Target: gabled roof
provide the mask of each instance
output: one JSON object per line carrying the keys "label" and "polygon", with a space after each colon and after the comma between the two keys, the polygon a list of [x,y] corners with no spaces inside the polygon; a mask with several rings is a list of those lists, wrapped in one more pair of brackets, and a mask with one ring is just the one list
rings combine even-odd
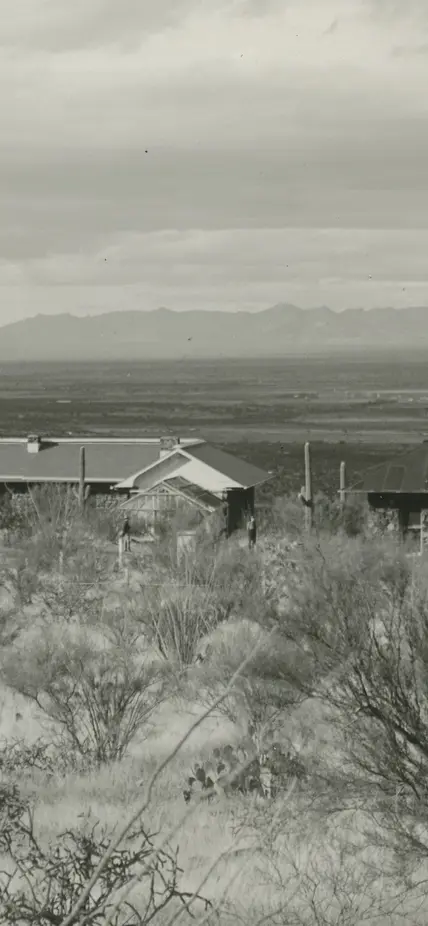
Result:
{"label": "gabled roof", "polygon": [[[79,465],[80,447],[85,446],[86,482],[103,482],[111,484],[122,481],[133,472],[144,469],[159,459],[160,439],[94,439],[88,438],[46,439],[42,442],[42,448],[36,453],[27,452],[27,439],[0,439],[0,482],[70,482],[79,480]],[[187,441],[183,441],[183,446],[187,445]]]}
{"label": "gabled roof", "polygon": [[176,447],[161,459],[142,470],[135,472],[116,487],[118,489],[148,491],[166,480],[179,477],[194,485],[211,493],[218,494],[225,490],[235,489],[247,489],[264,482],[271,478],[270,474],[205,442],[199,441],[192,445]]}
{"label": "gabled roof", "polygon": [[[157,464],[161,465],[160,454],[161,442],[158,438],[136,439],[73,438],[43,439],[41,449],[36,453],[29,453],[27,449],[27,439],[14,439],[2,438],[0,442],[0,482],[78,482],[80,447],[85,447],[85,478],[87,483],[125,484],[130,486],[136,478],[147,470],[153,474],[153,484],[160,481]],[[187,486],[198,486],[198,491],[206,491],[210,494],[225,487],[250,487],[270,479],[269,474],[199,439],[187,438],[180,441],[162,460],[177,458],[177,467],[171,466],[167,478],[184,477]],[[211,474],[206,484],[203,477]],[[197,481],[201,475],[201,486]]]}
{"label": "gabled roof", "polygon": [[203,442],[186,448],[186,453],[193,458],[220,472],[234,483],[238,484],[243,488],[250,488],[266,481],[270,478],[269,474],[255,466],[218,448],[211,444]]}
{"label": "gabled roof", "polygon": [[370,467],[354,485],[350,487],[349,491],[354,492],[385,494],[419,494],[428,492],[428,445],[423,445],[404,453],[383,464],[374,467]]}

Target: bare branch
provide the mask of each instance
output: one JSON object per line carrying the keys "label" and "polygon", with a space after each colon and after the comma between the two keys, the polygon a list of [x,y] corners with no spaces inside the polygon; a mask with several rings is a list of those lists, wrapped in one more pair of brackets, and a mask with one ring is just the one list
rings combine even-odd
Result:
{"label": "bare branch", "polygon": [[[69,914],[63,921],[61,926],[72,926],[78,914],[83,908],[90,894],[100,875],[104,870],[113,853],[138,820],[147,810],[150,804],[154,786],[156,782],[165,769],[173,760],[196,729],[207,719],[233,688],[234,683],[253,657],[260,646],[260,641],[257,641],[256,645],[235,672],[225,690],[210,707],[205,710],[201,716],[194,721],[189,729],[180,739],[175,747],[154,771],[148,785],[147,796],[143,802],[113,840],[78,900]],[[179,826],[194,812],[194,808],[188,810],[180,822]],[[129,888],[120,900],[124,900],[137,882],[130,882]],[[164,839],[157,852],[167,843],[168,839]]]}

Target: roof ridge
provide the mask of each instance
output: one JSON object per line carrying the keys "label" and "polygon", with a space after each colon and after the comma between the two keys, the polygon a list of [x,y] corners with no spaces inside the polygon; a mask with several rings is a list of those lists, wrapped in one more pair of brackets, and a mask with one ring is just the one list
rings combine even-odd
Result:
{"label": "roof ridge", "polygon": [[[53,442],[58,444],[65,443],[82,444],[86,443],[103,444],[160,444],[161,437],[151,438],[133,438],[129,437],[119,438],[113,438],[79,437],[66,437],[66,438],[43,435],[40,440],[47,442]],[[0,437],[0,443],[26,444],[28,437]],[[198,444],[206,443],[204,439],[186,438],[181,438],[180,443],[176,446],[194,446]]]}

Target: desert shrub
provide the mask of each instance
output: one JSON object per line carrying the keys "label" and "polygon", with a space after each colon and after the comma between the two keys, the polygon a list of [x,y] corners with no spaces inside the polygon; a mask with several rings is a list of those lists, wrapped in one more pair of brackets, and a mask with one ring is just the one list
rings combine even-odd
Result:
{"label": "desert shrub", "polygon": [[0,744],[0,772],[10,780],[16,779],[21,780],[23,775],[31,775],[33,770],[37,770],[48,776],[52,776],[69,771],[75,764],[63,749],[59,749],[53,742],[47,740],[39,736],[33,743],[27,743],[23,738],[16,738],[12,740],[8,740]]}
{"label": "desert shrub", "polygon": [[315,524],[318,530],[333,534],[342,531],[348,536],[355,537],[366,532],[368,520],[368,513],[366,503],[357,496],[349,496],[343,508],[338,497],[333,498],[323,493],[316,493],[314,500]]}
{"label": "desert shrub", "polygon": [[124,643],[119,647],[108,640],[100,627],[98,640],[84,628],[46,625],[21,635],[15,644],[5,649],[2,655],[2,668],[5,680],[11,688],[34,701],[47,717],[58,724],[68,745],[85,757],[91,757],[98,763],[121,758],[135,736],[147,726],[154,710],[165,697],[168,690],[168,678],[164,668],[146,658],[144,653]]}
{"label": "desert shrub", "polygon": [[71,531],[71,534],[82,521],[82,516],[79,506],[77,488],[73,486],[50,485],[28,487],[28,493],[21,498],[21,505],[28,523],[31,529],[31,536],[45,537],[60,543]]}
{"label": "desert shrub", "polygon": [[86,543],[72,555],[67,550],[61,561],[57,551],[56,569],[39,576],[37,591],[39,599],[46,611],[57,618],[69,620],[76,616],[93,622],[102,612],[105,598],[108,593],[108,583],[111,577],[111,559],[97,545]]}
{"label": "desert shrub", "polygon": [[173,660],[180,667],[191,665],[194,661],[201,638],[214,626],[218,618],[215,601],[211,593],[197,585],[182,586],[172,583],[168,588],[155,589],[153,593],[146,597],[142,619],[149,639],[157,648],[163,658]]}
{"label": "desert shrub", "polygon": [[350,495],[346,500],[342,513],[342,526],[347,536],[351,537],[355,537],[367,534],[369,517],[369,510],[367,502],[363,497]]}
{"label": "desert shrub", "polygon": [[[86,819],[80,830],[65,830],[46,850],[37,837],[33,810],[15,785],[1,784],[0,789],[0,850],[5,856],[12,871],[0,871],[0,923],[23,926],[36,923],[46,926],[59,925],[71,914],[77,900],[109,848],[110,841],[107,829]],[[210,902],[199,894],[180,890],[179,880],[184,871],[178,866],[178,850],[156,847],[157,833],[149,833],[141,822],[128,835],[123,846],[113,851],[77,917],[71,919],[71,923],[89,922],[102,925],[111,913],[113,926],[125,923],[129,926],[139,926],[160,920],[165,910],[173,912],[178,902],[195,914],[209,909]],[[113,911],[118,893],[129,885],[138,873],[141,886],[139,899],[132,902],[124,900],[122,911]]]}
{"label": "desert shrub", "polygon": [[278,632],[305,652],[306,672],[297,672],[295,682],[298,688],[316,696],[329,709],[329,722],[338,739],[342,753],[341,768],[324,780],[322,800],[329,815],[350,806],[376,820],[376,830],[366,838],[393,847],[401,868],[407,875],[428,859],[428,722],[428,601],[427,586],[412,569],[402,550],[383,542],[374,544],[331,538],[308,554],[304,582],[293,593],[293,605],[287,617],[278,621]]}
{"label": "desert shrub", "polygon": [[38,595],[40,600],[47,612],[57,619],[70,620],[75,617],[85,620],[98,617],[103,607],[104,592],[96,582],[91,586],[70,576],[48,575],[38,582]]}
{"label": "desert shrub", "polygon": [[27,567],[36,574],[45,573],[51,571],[57,571],[59,567],[60,552],[66,561],[78,555],[82,548],[86,551],[86,555],[91,555],[91,547],[85,534],[83,525],[77,521],[67,530],[60,531],[49,521],[40,526],[35,526],[32,535],[20,547],[20,561],[26,563]]}
{"label": "desert shrub", "polygon": [[[253,621],[240,620],[226,622],[217,628],[204,642],[201,652],[201,663],[196,665],[188,676],[188,698],[196,697],[200,704],[209,704],[221,694],[223,698],[217,709],[222,714],[232,723],[251,730],[260,747],[280,729],[283,722],[305,697],[300,681],[301,676],[305,677],[312,667],[304,665],[305,655],[292,642],[288,643],[280,634],[269,632]],[[248,662],[231,687],[231,680],[244,657]],[[251,655],[256,645],[258,649]]]}
{"label": "desert shrub", "polygon": [[273,501],[271,510],[266,512],[260,525],[260,533],[272,534],[278,534],[294,539],[301,536],[304,525],[304,509],[302,503],[294,496],[285,495],[275,498]]}
{"label": "desert shrub", "polygon": [[109,542],[116,542],[123,515],[118,509],[118,505],[110,507],[103,507],[97,506],[96,499],[90,497],[85,507],[85,522],[89,530],[99,539]]}
{"label": "desert shrub", "polygon": [[256,553],[249,558],[247,549],[241,546],[232,538],[218,547],[214,555],[209,542],[198,544],[193,555],[183,559],[178,568],[178,575],[183,583],[191,582],[207,588],[211,588],[215,594],[218,609],[224,621],[233,615],[243,614],[248,617],[261,603],[260,598],[262,591],[262,564]]}
{"label": "desert shrub", "polygon": [[[89,498],[85,506],[85,524],[89,532],[99,540],[106,541],[109,543],[116,543],[125,515],[125,511],[120,508],[121,498],[113,499],[110,496],[98,498],[94,496]],[[146,533],[146,528],[143,521],[140,518],[132,517],[132,511],[130,515],[132,532],[133,536],[140,536]]]}
{"label": "desert shrub", "polygon": [[24,510],[14,503],[14,497],[11,493],[7,492],[0,496],[0,531],[4,531],[6,541],[9,536],[21,539],[31,535],[32,528]]}
{"label": "desert shrub", "polygon": [[150,591],[142,589],[143,593],[140,618],[150,641],[155,644],[164,658],[171,658],[182,667],[192,665],[199,650],[200,642],[218,626],[233,615],[255,615],[262,606],[262,584],[260,576],[260,565],[256,557],[250,562],[246,551],[230,542],[221,549],[213,560],[206,548],[197,547],[194,552],[182,558],[178,564],[172,561],[169,568],[159,575],[159,584]]}
{"label": "desert shrub", "polygon": [[29,563],[27,558],[23,552],[18,558],[15,566],[3,566],[2,574],[3,584],[9,588],[17,605],[20,606],[26,606],[32,602],[37,592],[39,583],[37,573]]}
{"label": "desert shrub", "polygon": [[8,646],[16,640],[20,633],[23,621],[23,616],[20,608],[12,605],[11,607],[4,607],[0,608],[0,647]]}
{"label": "desert shrub", "polygon": [[[317,492],[314,498],[314,524],[317,530],[327,533],[334,534],[341,531],[351,538],[365,534],[368,528],[368,508],[365,500],[357,496],[349,496],[343,509],[337,496],[332,497],[322,492]],[[304,506],[295,496],[283,496],[273,499],[271,510],[265,508],[261,522],[260,535],[279,534],[292,540],[297,539],[302,535],[304,527]]]}

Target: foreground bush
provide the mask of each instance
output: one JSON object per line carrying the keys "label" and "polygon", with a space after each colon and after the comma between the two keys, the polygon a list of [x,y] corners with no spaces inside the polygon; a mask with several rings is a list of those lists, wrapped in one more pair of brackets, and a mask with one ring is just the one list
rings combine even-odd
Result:
{"label": "foreground bush", "polygon": [[428,859],[428,588],[423,568],[413,567],[403,553],[391,543],[364,544],[352,543],[340,548],[331,539],[308,553],[304,581],[294,590],[292,610],[278,623],[278,632],[305,652],[310,670],[296,675],[294,681],[301,689],[326,704],[331,729],[337,732],[342,752],[341,768],[331,769],[318,796],[330,814],[352,807],[376,819],[376,833],[366,837],[393,847],[402,870],[408,875]]}
{"label": "foreground bush", "polygon": [[121,758],[136,735],[144,730],[157,706],[171,693],[168,676],[164,667],[151,661],[134,646],[118,645],[108,640],[101,630],[98,641],[87,629],[79,627],[59,628],[45,624],[40,632],[24,634],[2,654],[2,668],[5,679],[11,688],[35,702],[46,716],[59,725],[67,743],[81,755],[100,763]]}
{"label": "foreground bush", "polygon": [[[106,829],[87,821],[80,831],[68,830],[60,834],[55,843],[46,850],[41,845],[37,836],[32,809],[22,797],[16,786],[0,785],[0,850],[7,858],[12,870],[0,872],[0,923],[19,926],[33,926],[36,922],[42,926],[58,926],[70,915],[77,900],[109,849],[110,841]],[[155,847],[156,833],[148,833],[141,822],[125,839],[126,845],[115,850],[108,859],[97,881],[76,917],[71,916],[70,925],[88,922],[102,926],[110,914],[112,926],[143,926],[151,922],[158,923],[162,912],[176,909],[176,902],[187,906],[191,913],[209,909],[209,901],[202,897],[180,889],[179,880],[182,870],[178,864],[178,851],[164,850]],[[137,874],[140,878],[142,898],[138,902],[123,901],[123,910],[115,912],[114,906],[119,892],[128,886]]]}
{"label": "foreground bush", "polygon": [[139,619],[151,643],[155,645],[164,659],[169,659],[181,668],[192,665],[200,650],[201,642],[219,626],[232,618],[257,616],[263,606],[262,596],[261,565],[255,557],[250,562],[246,551],[231,542],[213,553],[212,547],[201,545],[192,557],[184,556],[179,562],[171,561],[169,569],[157,572],[158,583],[148,590],[142,586]]}

